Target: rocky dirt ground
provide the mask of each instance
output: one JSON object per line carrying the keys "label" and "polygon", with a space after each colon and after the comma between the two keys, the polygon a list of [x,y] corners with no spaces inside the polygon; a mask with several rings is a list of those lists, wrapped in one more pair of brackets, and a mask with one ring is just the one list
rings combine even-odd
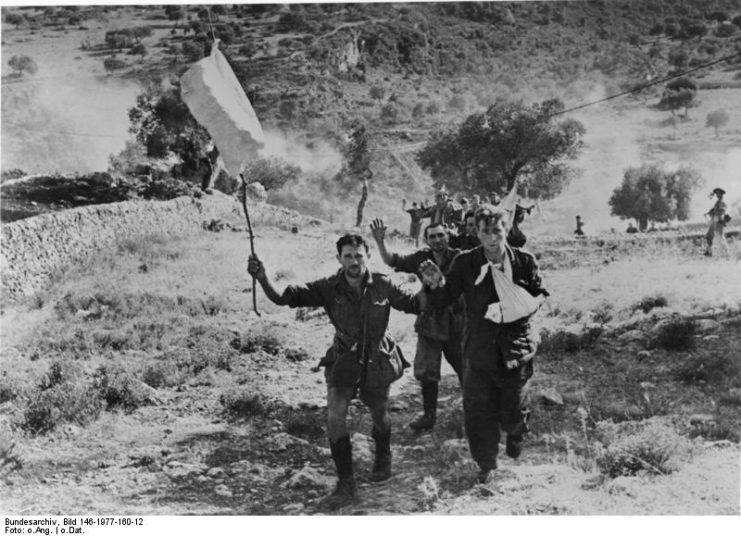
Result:
{"label": "rocky dirt ground", "polygon": [[[144,245],[68,275],[57,287],[27,303],[4,304],[2,328],[3,400],[0,411],[3,435],[14,441],[22,467],[4,474],[0,486],[4,513],[14,515],[52,514],[223,515],[303,515],[319,513],[318,502],[334,485],[334,473],[325,436],[325,388],[322,374],[311,370],[331,339],[331,331],[322,312],[274,308],[259,294],[260,319],[251,310],[251,289],[243,269],[247,239],[240,233],[206,233],[192,240],[156,246],[157,255]],[[392,388],[394,477],[377,485],[367,480],[372,462],[369,415],[357,401],[350,409],[351,428],[361,500],[338,514],[551,515],[739,515],[738,368],[741,345],[738,287],[717,289],[737,268],[737,259],[693,259],[671,249],[653,258],[638,260],[626,256],[573,268],[564,263],[543,272],[549,287],[557,290],[548,309],[540,312],[538,323],[546,330],[580,333],[576,347],[558,346],[555,337],[544,341],[532,384],[534,416],[523,457],[516,461],[503,457],[495,479],[478,486],[462,428],[460,391],[450,368],[444,367],[438,426],[430,433],[416,435],[406,426],[421,406],[419,389],[409,370]],[[141,406],[129,411],[111,408],[90,424],[60,423],[51,433],[32,435],[19,426],[31,393],[16,384],[33,385],[54,360],[71,354],[54,354],[66,337],[82,328],[92,334],[108,328],[90,305],[64,318],[60,304],[105,291],[152,301],[172,296],[218,301],[216,312],[194,317],[189,337],[180,338],[178,321],[170,321],[166,309],[147,313],[171,326],[170,340],[163,335],[157,348],[124,349],[73,358],[90,373],[99,363],[126,362],[138,373],[168,350],[186,353],[194,348],[217,353],[228,347],[231,356],[228,366],[212,366],[169,385],[150,390]],[[606,477],[595,466],[595,423],[605,420],[628,424],[642,420],[668,422],[683,432],[689,446],[673,473]],[[256,246],[279,285],[302,281],[334,271],[333,231],[313,229],[296,234],[266,230],[259,234]],[[677,314],[699,316],[695,349],[672,351],[650,346],[653,329]],[[413,317],[394,313],[390,327],[408,357],[414,356]],[[624,314],[631,304],[650,292],[666,293],[671,305],[649,314]],[[601,335],[589,346],[585,335],[604,301],[614,304],[614,319],[603,318]],[[246,402],[229,413],[225,401],[236,394]],[[642,273],[647,280],[626,295],[634,273]],[[677,368],[682,363],[687,364],[684,381],[678,381]],[[408,251],[410,245],[396,240],[391,248]],[[398,282],[415,288],[410,278],[394,275]],[[730,356],[730,360],[711,366],[717,356]],[[57,347],[38,345],[55,336]],[[255,345],[254,333],[270,334]],[[605,254],[590,247],[590,258]],[[128,318],[113,318],[124,329]],[[693,281],[689,289],[677,281]]]}

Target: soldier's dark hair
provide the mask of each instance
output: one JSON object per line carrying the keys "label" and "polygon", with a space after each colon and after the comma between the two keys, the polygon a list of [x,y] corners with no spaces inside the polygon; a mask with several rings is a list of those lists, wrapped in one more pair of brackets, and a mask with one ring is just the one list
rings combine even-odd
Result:
{"label": "soldier's dark hair", "polygon": [[476,216],[475,215],[475,211],[473,210],[467,210],[464,216],[464,221],[467,221],[468,219],[468,218]]}
{"label": "soldier's dark hair", "polygon": [[476,210],[475,215],[476,227],[479,228],[481,221],[485,222],[486,227],[490,224],[495,223],[501,220],[505,225],[505,227],[508,227],[507,222],[506,213],[505,211],[490,204],[484,204]]}
{"label": "soldier's dark hair", "polygon": [[447,227],[442,223],[431,223],[426,226],[425,227],[423,231],[423,236],[426,240],[428,229],[429,229],[433,227],[441,227],[445,230],[446,234],[449,234],[449,231]]}
{"label": "soldier's dark hair", "polygon": [[366,254],[369,252],[369,246],[366,240],[361,235],[348,233],[339,238],[339,239],[336,243],[337,250],[339,255],[342,255],[342,250],[344,246],[348,245],[352,247],[359,248],[361,245],[365,247]]}

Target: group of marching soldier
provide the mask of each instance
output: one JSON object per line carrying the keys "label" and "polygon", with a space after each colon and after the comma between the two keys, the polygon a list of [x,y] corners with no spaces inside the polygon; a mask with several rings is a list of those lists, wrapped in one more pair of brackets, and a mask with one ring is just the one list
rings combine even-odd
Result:
{"label": "group of marching soldier", "polygon": [[[384,241],[387,229],[382,219],[373,220],[370,229],[383,261],[397,271],[416,274],[423,286],[416,294],[398,287],[387,275],[369,270],[370,246],[361,234],[345,234],[335,243],[340,268],[335,274],[301,285],[290,285],[281,292],[275,289],[257,255],[250,255],[247,272],[259,282],[267,297],[276,304],[294,307],[323,307],[336,331],[333,342],[322,362],[327,386],[328,438],[338,477],[336,489],[320,503],[323,508],[336,509],[353,503],[357,496],[350,438],[346,424],[348,408],[355,395],[368,407],[373,422],[372,437],[375,443],[375,458],[370,480],[378,483],[391,477],[391,426],[388,410],[390,384],[401,376],[408,363],[387,331],[391,308],[416,316],[417,345],[413,368],[415,377],[421,384],[424,411],[408,425],[418,433],[435,427],[438,392],[443,355],[455,372],[462,388],[465,430],[472,457],[479,466],[478,481],[485,484],[496,467],[501,427],[506,434],[506,454],[514,459],[520,456],[529,412],[525,403],[524,386],[533,373],[533,359],[537,343],[528,320],[549,293],[543,288],[534,255],[507,242],[512,216],[500,207],[475,200],[470,210],[465,211],[455,245],[451,245],[447,193],[441,192],[434,206],[425,209],[430,221],[422,233],[426,247],[404,256],[388,250]],[[526,295],[527,310],[516,317],[502,317],[505,298],[512,295],[512,289]]]}
{"label": "group of marching soldier", "polygon": [[[321,506],[332,510],[351,504],[357,497],[350,438],[346,424],[348,408],[355,395],[368,407],[372,418],[375,458],[370,480],[378,483],[391,477],[391,426],[388,410],[390,384],[400,377],[408,363],[387,330],[391,308],[418,316],[414,325],[417,337],[413,371],[422,388],[423,410],[408,426],[420,433],[435,427],[442,357],[450,364],[462,388],[465,431],[472,457],[479,467],[478,482],[485,483],[496,468],[501,429],[506,433],[505,453],[514,459],[520,456],[528,418],[525,387],[533,372],[533,359],[538,343],[529,320],[548,295],[542,284],[535,256],[521,248],[527,239],[517,226],[533,207],[515,206],[513,215],[507,212],[493,195],[481,203],[477,195],[457,206],[449,201],[446,191],[438,191],[433,207],[412,205],[410,236],[417,244],[422,218],[430,218],[421,235],[426,247],[405,255],[389,251],[385,242],[387,228],[382,219],[374,219],[369,227],[383,262],[396,271],[417,275],[423,286],[415,295],[392,283],[387,275],[369,270],[370,246],[361,234],[346,234],[336,242],[337,258],[341,266],[336,274],[301,285],[291,285],[278,293],[267,275],[263,264],[255,255],[249,256],[248,273],[258,281],[271,302],[292,307],[323,307],[335,329],[334,341],[319,365],[324,367],[327,386],[328,430],[331,454],[339,477],[335,491],[321,502]],[[716,188],[712,193],[719,198],[709,213],[711,221],[707,237],[709,256],[714,236],[723,240],[723,226],[728,222],[722,189]],[[575,235],[583,236],[582,223],[578,216]]]}

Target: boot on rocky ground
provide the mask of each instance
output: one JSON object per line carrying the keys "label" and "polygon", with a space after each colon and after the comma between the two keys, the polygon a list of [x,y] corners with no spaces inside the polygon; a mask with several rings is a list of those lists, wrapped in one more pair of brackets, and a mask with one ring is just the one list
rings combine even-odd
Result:
{"label": "boot on rocky ground", "polygon": [[476,482],[480,484],[487,484],[492,480],[493,475],[497,468],[496,462],[495,461],[493,467],[482,467],[481,466],[476,478]]}
{"label": "boot on rocky ground", "polygon": [[335,441],[330,441],[330,448],[332,457],[337,469],[338,481],[335,490],[328,496],[323,499],[319,504],[320,508],[328,510],[335,510],[351,504],[357,500],[357,486],[354,478],[352,460],[352,448],[349,436],[344,436]]}
{"label": "boot on rocky ground", "polygon": [[375,441],[375,458],[370,480],[374,482],[381,482],[390,478],[391,474],[391,466],[392,458],[390,445],[391,431],[390,426],[387,432],[383,433],[373,426],[372,436]]}
{"label": "boot on rocky ground", "polygon": [[522,435],[518,435],[508,434],[506,441],[506,446],[505,451],[508,456],[516,460],[520,455],[522,450],[522,445],[523,439]]}
{"label": "boot on rocky ground", "polygon": [[438,391],[438,382],[422,382],[423,408],[423,413],[413,420],[409,425],[415,432],[420,432],[432,429],[436,422],[436,418]]}

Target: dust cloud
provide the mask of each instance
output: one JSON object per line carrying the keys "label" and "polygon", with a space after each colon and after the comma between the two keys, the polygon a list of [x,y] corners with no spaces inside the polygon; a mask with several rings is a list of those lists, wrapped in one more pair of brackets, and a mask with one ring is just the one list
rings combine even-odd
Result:
{"label": "dust cloud", "polygon": [[136,83],[90,76],[83,79],[47,72],[46,76],[15,82],[3,80],[2,113],[2,170],[18,168],[30,173],[84,173],[107,170],[109,155],[121,152],[128,138],[128,111],[134,104],[140,88]]}

